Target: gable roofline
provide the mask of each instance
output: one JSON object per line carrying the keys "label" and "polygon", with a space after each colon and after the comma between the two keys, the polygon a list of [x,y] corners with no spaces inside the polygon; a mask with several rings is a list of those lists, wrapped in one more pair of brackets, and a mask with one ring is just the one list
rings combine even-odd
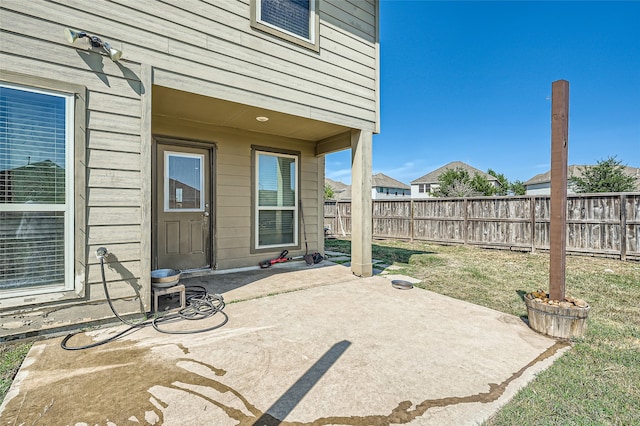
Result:
{"label": "gable roofline", "polygon": [[381,173],[378,173],[372,176],[372,187],[385,187],[401,189],[410,189],[410,186],[388,176]]}
{"label": "gable roofline", "polygon": [[342,182],[333,180],[329,178],[325,178],[325,185],[327,185],[331,187],[334,191],[339,190],[344,190],[350,186]]}
{"label": "gable roofline", "polygon": [[474,174],[478,174],[486,178],[490,181],[497,181],[497,178],[467,164],[463,162],[459,161],[453,161],[411,182],[412,185],[421,184],[431,184],[439,182],[439,176],[447,170],[450,169],[461,169],[466,170],[469,174],[471,178]]}

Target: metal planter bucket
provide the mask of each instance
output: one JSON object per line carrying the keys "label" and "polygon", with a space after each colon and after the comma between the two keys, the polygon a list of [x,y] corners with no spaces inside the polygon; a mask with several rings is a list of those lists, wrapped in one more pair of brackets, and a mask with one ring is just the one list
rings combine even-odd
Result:
{"label": "metal planter bucket", "polygon": [[171,287],[177,285],[180,279],[181,273],[180,271],[172,269],[160,269],[151,271],[152,285],[157,288],[166,288]]}

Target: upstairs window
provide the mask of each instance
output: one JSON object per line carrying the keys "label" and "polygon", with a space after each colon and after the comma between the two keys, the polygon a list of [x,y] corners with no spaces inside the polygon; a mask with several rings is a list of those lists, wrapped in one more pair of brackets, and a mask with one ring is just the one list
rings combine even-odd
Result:
{"label": "upstairs window", "polygon": [[316,0],[252,0],[252,10],[251,23],[253,27],[288,40],[295,43],[319,51],[318,36],[319,25]]}

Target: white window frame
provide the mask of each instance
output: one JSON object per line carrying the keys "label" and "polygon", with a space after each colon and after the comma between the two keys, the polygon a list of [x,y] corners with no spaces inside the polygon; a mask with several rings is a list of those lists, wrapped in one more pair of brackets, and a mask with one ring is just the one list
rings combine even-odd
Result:
{"label": "white window frame", "polygon": [[64,283],[4,290],[0,290],[0,299],[25,298],[25,300],[35,299],[39,295],[63,291],[75,290],[74,268],[75,258],[75,231],[74,227],[75,199],[75,184],[74,180],[75,170],[75,94],[48,89],[43,89],[20,84],[0,82],[0,86],[22,91],[42,94],[64,98],[65,101],[65,204],[0,204],[0,210],[7,212],[64,212],[64,257]]}
{"label": "white window frame", "polygon": [[[299,210],[299,182],[298,178],[299,172],[299,156],[297,155],[259,150],[254,151],[255,160],[254,193],[254,235],[255,233],[254,245],[255,249],[266,249],[298,246],[298,242],[299,226],[298,222]],[[281,207],[275,206],[269,206],[261,207],[259,204],[259,199],[260,183],[259,178],[260,174],[259,163],[259,155],[266,155],[276,157],[294,158],[295,169],[295,173],[292,179],[295,184],[295,189],[294,206],[285,206]],[[260,211],[293,211],[294,228],[293,231],[293,243],[267,245],[260,245],[260,229],[259,225]]]}
{"label": "white window frame", "polygon": [[[164,156],[164,212],[204,212],[205,208],[204,174],[205,170],[205,160],[204,155],[180,152],[165,151]],[[169,157],[175,157],[198,158],[201,166],[200,171],[200,208],[169,208],[169,191],[170,187],[169,182]]]}
{"label": "white window frame", "polygon": [[268,33],[282,38],[289,41],[302,46],[319,52],[319,33],[320,27],[318,9],[318,0],[309,0],[309,38],[306,38],[271,23],[261,20],[261,14],[262,0],[251,0],[251,26]]}

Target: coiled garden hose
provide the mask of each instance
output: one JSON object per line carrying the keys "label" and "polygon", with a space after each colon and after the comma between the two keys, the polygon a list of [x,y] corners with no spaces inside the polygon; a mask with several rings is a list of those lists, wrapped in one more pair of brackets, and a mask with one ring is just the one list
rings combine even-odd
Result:
{"label": "coiled garden hose", "polygon": [[[120,316],[113,305],[106,282],[104,266],[104,258],[108,255],[106,249],[100,247],[97,254],[100,262],[102,282],[107,301],[112,312],[121,322],[130,326],[130,327],[106,339],[82,346],[69,346],[68,343],[70,339],[83,331],[68,334],[63,340],[60,345],[63,350],[81,350],[96,347],[113,341],[130,332],[150,325],[159,332],[167,334],[195,334],[214,330],[223,326],[228,322],[228,315],[223,311],[225,303],[221,294],[209,294],[203,286],[191,286],[186,288],[186,306],[180,311],[161,316],[156,316],[151,319],[144,318],[139,322],[131,322]],[[210,327],[193,330],[169,330],[161,328],[159,324],[176,322],[183,320],[201,320],[211,317],[219,313],[224,317],[222,322]]]}

